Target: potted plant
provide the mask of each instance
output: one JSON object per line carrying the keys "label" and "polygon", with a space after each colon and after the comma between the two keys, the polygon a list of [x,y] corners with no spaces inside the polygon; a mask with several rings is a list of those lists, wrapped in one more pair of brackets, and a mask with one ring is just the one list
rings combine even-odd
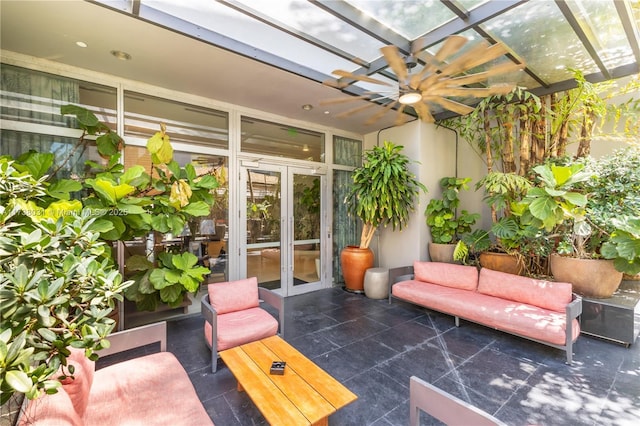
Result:
{"label": "potted plant", "polygon": [[602,205],[598,205],[598,197],[592,192],[585,191],[586,188],[593,188],[594,184],[586,182],[600,179],[592,170],[585,170],[585,163],[575,162],[567,166],[560,166],[553,164],[544,164],[534,168],[539,180],[539,185],[531,189],[523,200],[523,204],[527,207],[522,219],[545,230],[552,243],[554,250],[550,257],[551,272],[558,281],[572,282],[575,292],[588,297],[601,298],[610,297],[622,281],[622,271],[617,270],[616,266],[630,272],[640,271],[640,250],[636,250],[640,237],[638,230],[639,219],[624,215],[604,221]]}
{"label": "potted plant", "polygon": [[[520,221],[518,213],[518,203],[526,193],[531,186],[530,180],[514,173],[490,172],[476,184],[476,189],[483,188],[485,193],[484,200],[491,210],[492,225],[485,238],[480,238],[481,234],[477,233],[472,236],[475,241],[474,245],[484,250],[478,253],[478,260],[481,266],[514,274],[522,274],[526,268],[525,262],[520,250],[522,243],[532,236],[532,228],[526,226]],[[487,249],[485,239],[489,239],[491,241]]]}
{"label": "potted plant", "polygon": [[[58,199],[58,188],[45,182],[46,176],[35,178],[28,170],[6,157],[0,157],[0,360],[2,366],[0,377],[1,401],[3,405],[13,396],[23,395],[30,399],[36,398],[43,392],[54,393],[61,382],[52,378],[62,365],[65,374],[73,375],[73,368],[66,369],[69,347],[82,348],[90,359],[97,359],[95,351],[109,346],[106,336],[114,329],[115,321],[109,317],[117,301],[123,300],[122,294],[133,282],[124,280],[112,259],[108,244],[101,240],[93,227],[96,218],[77,201]],[[47,202],[47,208],[40,208],[37,202]]]}
{"label": "potted plant", "polygon": [[459,235],[469,232],[481,215],[469,213],[467,210],[457,211],[460,202],[458,194],[462,190],[467,190],[471,178],[443,177],[439,183],[442,190],[442,195],[440,199],[432,198],[429,202],[425,211],[426,222],[430,229],[431,237],[428,247],[430,259],[436,262],[454,262],[453,253]]}
{"label": "potted plant", "polygon": [[373,252],[368,248],[377,228],[381,225],[385,227],[391,225],[393,230],[402,228],[408,221],[411,213],[414,209],[414,201],[420,190],[427,191],[426,187],[416,179],[415,175],[408,170],[410,159],[402,153],[403,146],[385,140],[383,146],[378,146],[364,152],[362,165],[354,170],[352,176],[352,184],[345,199],[349,213],[356,216],[362,220],[363,226],[359,246],[346,246],[341,253],[341,263],[347,291],[362,292],[365,270],[373,266]]}

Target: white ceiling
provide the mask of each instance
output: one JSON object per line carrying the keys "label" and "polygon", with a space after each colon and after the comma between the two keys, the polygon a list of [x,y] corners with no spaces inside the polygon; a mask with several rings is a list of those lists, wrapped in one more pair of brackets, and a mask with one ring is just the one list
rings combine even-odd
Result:
{"label": "white ceiling", "polygon": [[[360,134],[365,134],[393,125],[397,114],[392,111],[372,125],[365,125],[366,118],[382,107],[375,105],[364,114],[356,114],[347,118],[334,118],[337,113],[353,108],[353,103],[328,107],[319,106],[319,100],[349,96],[337,90],[292,73],[275,68],[123,14],[81,0],[61,1],[56,0],[38,1],[0,0],[1,49],[90,70],[259,110],[293,119],[311,122]],[[125,51],[133,57],[130,61],[118,60],[109,53],[113,50]],[[84,41],[89,46],[83,49],[75,45],[76,41]],[[305,104],[314,105],[312,111],[305,111],[300,107]]]}

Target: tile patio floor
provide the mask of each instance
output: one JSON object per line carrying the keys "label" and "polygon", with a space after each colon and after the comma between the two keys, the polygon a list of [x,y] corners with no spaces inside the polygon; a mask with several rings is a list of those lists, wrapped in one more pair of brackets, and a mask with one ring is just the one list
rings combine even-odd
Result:
{"label": "tile patio floor", "polygon": [[[332,288],[286,299],[285,339],[357,394],[359,399],[330,416],[330,425],[408,425],[409,376],[415,375],[477,406],[510,425],[640,425],[640,340],[628,348],[621,345],[582,335],[575,346],[574,365],[566,365],[564,352],[464,321],[456,328],[452,317],[396,301],[374,300]],[[210,354],[202,336],[202,318],[198,315],[169,322],[168,349],[177,356],[189,374],[201,401],[216,425],[223,426],[267,424],[246,394],[237,392],[235,379],[219,359],[218,373],[211,374],[209,364]],[[423,418],[422,425],[433,424],[433,419]]]}

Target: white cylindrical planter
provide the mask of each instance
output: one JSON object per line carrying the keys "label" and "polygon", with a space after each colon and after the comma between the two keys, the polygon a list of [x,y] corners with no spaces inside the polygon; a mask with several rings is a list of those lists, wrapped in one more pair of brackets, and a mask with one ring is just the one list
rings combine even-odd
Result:
{"label": "white cylindrical planter", "polygon": [[389,279],[389,272],[388,268],[370,268],[366,270],[364,280],[364,291],[366,296],[373,299],[384,299],[388,297],[389,285],[388,281]]}

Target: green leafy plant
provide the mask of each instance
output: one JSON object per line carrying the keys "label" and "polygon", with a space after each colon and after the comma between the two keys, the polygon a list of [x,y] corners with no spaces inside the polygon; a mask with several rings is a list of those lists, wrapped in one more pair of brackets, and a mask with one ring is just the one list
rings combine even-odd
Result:
{"label": "green leafy plant", "polygon": [[[179,235],[193,218],[209,216],[214,200],[211,192],[218,187],[218,181],[214,173],[199,176],[191,163],[181,167],[173,158],[173,149],[164,126],[147,141],[147,149],[152,161],[150,171],[138,165],[125,169],[120,162],[120,152],[124,147],[124,141],[107,126],[99,122],[94,114],[82,107],[69,105],[61,107],[62,114],[75,115],[77,125],[83,132],[75,149],[85,149],[90,140],[87,135],[96,136],[96,144],[99,154],[108,160],[103,164],[88,161],[89,174],[76,180],[56,178],[55,174],[60,168],[53,169],[53,155],[48,153],[29,152],[19,157],[14,165],[17,170],[31,173],[34,177],[43,181],[45,196],[33,201],[29,208],[55,212],[60,211],[59,204],[72,203],[78,209],[84,208],[94,220],[91,226],[92,231],[98,233],[101,239],[108,242],[122,241],[125,247],[128,241],[168,233]],[[135,302],[139,310],[155,310],[160,302],[176,308],[183,303],[185,295],[195,290],[191,279],[202,280],[208,271],[194,264],[181,271],[187,279],[161,282],[159,272],[155,272],[154,280],[149,279],[156,269],[179,267],[174,265],[192,265],[191,261],[184,264],[184,259],[173,261],[173,257],[182,254],[168,252],[163,257],[164,266],[158,264],[158,253],[148,253],[144,255],[134,255],[126,259],[126,269],[136,283],[127,289],[126,298]],[[48,177],[47,171],[54,169]],[[82,193],[82,201],[78,200]]]}
{"label": "green leafy plant", "polygon": [[[123,300],[122,293],[133,282],[125,281],[112,260],[108,246],[92,228],[95,220],[88,211],[78,209],[76,203],[51,202],[46,209],[38,208],[36,201],[47,198],[47,188],[44,183],[45,176],[37,179],[27,172],[20,172],[13,161],[3,156],[0,160],[0,316],[0,386],[3,404],[15,393],[23,393],[30,399],[37,397],[42,390],[53,394],[61,383],[51,378],[61,366],[65,366],[70,347],[83,348],[88,358],[97,359],[95,351],[109,346],[106,336],[114,329],[115,321],[109,317],[117,301]],[[73,374],[71,367],[67,373]]]}
{"label": "green leafy plant", "polygon": [[363,223],[360,248],[368,248],[377,227],[381,225],[386,226],[391,225],[393,229],[401,229],[408,222],[410,213],[414,210],[414,201],[420,190],[427,191],[426,187],[415,178],[408,168],[411,160],[401,152],[404,147],[385,140],[383,146],[377,146],[365,152],[363,165],[353,171],[352,178],[353,183],[345,199],[349,213],[359,217]]}
{"label": "green leafy plant", "polygon": [[444,177],[439,182],[442,189],[442,198],[438,199],[434,198],[430,200],[425,211],[427,225],[429,226],[432,238],[432,242],[442,244],[454,243],[458,235],[465,233],[470,232],[472,227],[480,217],[478,213],[473,214],[464,209],[460,213],[456,212],[460,204],[459,195],[460,190],[467,190],[471,178]]}

